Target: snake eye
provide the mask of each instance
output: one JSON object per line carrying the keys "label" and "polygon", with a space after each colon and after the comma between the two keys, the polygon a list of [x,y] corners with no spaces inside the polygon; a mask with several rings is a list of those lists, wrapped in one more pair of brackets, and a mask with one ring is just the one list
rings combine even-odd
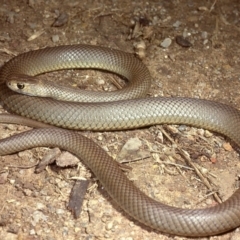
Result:
{"label": "snake eye", "polygon": [[24,88],[24,84],[18,83],[17,84],[18,89],[20,89],[20,90]]}

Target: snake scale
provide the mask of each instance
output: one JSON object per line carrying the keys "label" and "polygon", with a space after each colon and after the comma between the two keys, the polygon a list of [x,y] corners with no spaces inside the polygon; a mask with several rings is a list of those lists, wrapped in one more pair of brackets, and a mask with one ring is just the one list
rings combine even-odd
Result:
{"label": "snake scale", "polygon": [[[3,107],[10,112],[26,117],[21,123],[25,123],[31,126],[35,126],[33,121],[28,118],[59,127],[69,129],[110,130],[129,129],[165,123],[172,124],[186,124],[211,130],[225,135],[240,146],[240,111],[230,106],[212,101],[189,98],[167,98],[163,97],[151,98],[145,98],[139,97],[147,93],[151,80],[149,72],[145,65],[131,54],[116,50],[97,46],[79,45],[68,45],[37,50],[24,53],[12,59],[3,66],[0,71],[0,98]],[[166,233],[185,236],[206,236],[218,234],[234,229],[240,225],[240,190],[236,191],[227,201],[214,207],[203,209],[181,209],[165,205],[149,197],[140,191],[125,175],[114,160],[98,146],[90,140],[79,134],[71,131],[58,128],[41,128],[25,132],[0,141],[0,156],[39,146],[57,146],[74,154],[86,164],[96,176],[112,198],[131,216],[146,225]],[[48,98],[33,97],[20,94],[12,91],[7,87],[5,82],[17,76],[27,75],[32,76],[51,71],[70,68],[90,68],[110,71],[127,78],[130,82],[128,86],[119,92],[106,93],[102,96],[94,94],[107,102],[82,103],[59,101]],[[16,115],[10,119],[4,115],[0,116],[0,122],[19,122]]]}

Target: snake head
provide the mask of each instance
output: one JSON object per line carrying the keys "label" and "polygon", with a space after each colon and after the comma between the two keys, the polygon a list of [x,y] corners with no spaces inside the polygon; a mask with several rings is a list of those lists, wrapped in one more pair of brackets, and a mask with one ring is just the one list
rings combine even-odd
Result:
{"label": "snake head", "polygon": [[17,74],[15,75],[11,75],[7,78],[6,85],[13,91],[23,94],[31,96],[38,96],[38,93],[37,93],[41,87],[41,82],[34,77],[32,76],[21,74]]}

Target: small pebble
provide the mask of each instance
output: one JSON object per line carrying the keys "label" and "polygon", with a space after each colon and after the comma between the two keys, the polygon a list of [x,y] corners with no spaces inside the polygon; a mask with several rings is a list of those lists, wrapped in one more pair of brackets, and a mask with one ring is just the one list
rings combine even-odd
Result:
{"label": "small pebble", "polygon": [[15,182],[15,179],[11,179],[8,181],[12,184],[16,183]]}
{"label": "small pebble", "polygon": [[57,209],[56,212],[58,214],[64,214],[66,212],[62,209]]}
{"label": "small pebble", "polygon": [[208,160],[209,159],[205,156],[201,156],[200,159],[201,162],[207,162]]}
{"label": "small pebble", "polygon": [[192,34],[188,32],[187,29],[184,29],[183,34],[182,32],[182,36],[179,37],[183,37],[181,38],[185,39],[191,35]]}
{"label": "small pebble", "polygon": [[100,141],[102,141],[103,140],[103,136],[101,135],[100,135],[96,138]]}
{"label": "small pebble", "polygon": [[109,150],[107,146],[102,146],[103,150],[107,152],[109,152]]}
{"label": "small pebble", "polygon": [[178,128],[178,130],[182,132],[186,131],[187,127],[186,125],[180,125]]}
{"label": "small pebble", "polygon": [[99,85],[104,85],[105,83],[105,81],[104,80],[99,78],[99,79],[96,80],[96,83]]}
{"label": "small pebble", "polygon": [[217,158],[215,157],[211,157],[210,160],[214,165],[217,161]]}
{"label": "small pebble", "polygon": [[[101,221],[104,223],[110,222],[110,221],[112,218],[110,215],[106,214],[105,214],[101,217]],[[94,204],[95,205],[97,205],[98,201],[97,203],[97,200],[95,204],[94,201],[92,201],[91,200],[91,205],[92,203],[93,202]]]}
{"label": "small pebble", "polygon": [[201,136],[203,136],[205,131],[204,129],[197,129],[197,133]]}
{"label": "small pebble", "polygon": [[14,10],[17,14],[18,13],[20,12],[20,9],[17,5],[15,8],[14,6]]}
{"label": "small pebble", "polygon": [[52,40],[54,43],[59,41],[59,35],[53,35],[52,38]]}
{"label": "small pebble", "polygon": [[194,136],[190,135],[187,135],[187,139],[191,141],[195,141],[195,140]]}
{"label": "small pebble", "polygon": [[207,199],[206,202],[207,205],[212,205],[212,200],[211,199]]}
{"label": "small pebble", "polygon": [[227,151],[232,151],[233,150],[231,145],[229,144],[231,143],[226,142],[228,143],[223,143],[223,148]]}
{"label": "small pebble", "polygon": [[32,195],[32,191],[28,189],[24,189],[23,192],[24,192],[26,196],[31,196]]}
{"label": "small pebble", "polygon": [[61,181],[57,182],[56,181],[58,188],[63,189],[66,187],[68,187],[68,185],[65,181],[59,180]]}
{"label": "small pebble", "polygon": [[103,86],[103,90],[105,91],[109,91],[109,87],[105,86]]}
{"label": "small pebble", "polygon": [[30,235],[35,235],[35,233],[36,233],[34,229],[31,229],[30,231]]}
{"label": "small pebble", "polygon": [[203,39],[207,39],[208,37],[208,33],[205,31],[204,30],[201,34],[201,38]]}
{"label": "small pebble", "polygon": [[204,46],[205,45],[208,43],[208,39],[205,39],[203,42]]}
{"label": "small pebble", "polygon": [[77,233],[81,231],[81,228],[77,227],[74,228],[75,233]]}
{"label": "small pebble", "polygon": [[209,172],[208,169],[207,169],[203,167],[200,168],[202,169],[200,169],[203,174],[205,174]]}
{"label": "small pebble", "polygon": [[213,134],[207,130],[205,130],[204,135],[206,138],[212,137]]}
{"label": "small pebble", "polygon": [[113,222],[112,221],[110,222],[106,225],[106,230],[111,230],[113,227]]}
{"label": "small pebble", "polygon": [[178,19],[173,25],[173,27],[178,28],[181,24],[181,23]]}
{"label": "small pebble", "polygon": [[45,205],[39,202],[37,202],[36,205],[36,209],[41,210],[45,208]]}
{"label": "small pebble", "polygon": [[171,45],[172,41],[170,38],[166,38],[162,41],[161,46],[161,47],[166,48],[167,48]]}

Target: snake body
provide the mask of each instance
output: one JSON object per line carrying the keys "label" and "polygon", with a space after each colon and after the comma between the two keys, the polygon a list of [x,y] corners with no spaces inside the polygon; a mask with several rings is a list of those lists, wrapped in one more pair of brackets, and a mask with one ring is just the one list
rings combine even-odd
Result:
{"label": "snake body", "polygon": [[[8,111],[39,121],[61,127],[72,129],[106,130],[127,129],[165,123],[186,124],[204,128],[218,132],[227,136],[240,145],[240,112],[233,107],[212,101],[188,98],[142,98],[127,100],[122,100],[128,97],[138,97],[147,92],[150,85],[150,76],[146,67],[130,54],[106,48],[82,45],[56,47],[28,52],[15,57],[3,66],[0,72],[1,83],[0,88],[0,98],[3,105]],[[171,234],[196,237],[214,235],[228,231],[240,225],[240,190],[236,191],[227,201],[214,207],[203,209],[182,209],[168,206],[150,198],[143,193],[130,182],[110,156],[104,152],[101,148],[88,139],[76,133],[56,128],[48,128],[32,130],[0,141],[0,154],[4,155],[38,146],[56,146],[71,152],[77,156],[91,169],[110,195],[126,212],[139,221],[155,229]],[[5,82],[10,78],[19,74],[33,76],[45,72],[67,68],[93,68],[107,70],[123,76],[130,80],[130,86],[123,90],[121,95],[117,93],[109,93],[102,101],[109,100],[114,102],[80,103],[57,101],[48,98],[30,97],[16,93],[7,88]]]}

